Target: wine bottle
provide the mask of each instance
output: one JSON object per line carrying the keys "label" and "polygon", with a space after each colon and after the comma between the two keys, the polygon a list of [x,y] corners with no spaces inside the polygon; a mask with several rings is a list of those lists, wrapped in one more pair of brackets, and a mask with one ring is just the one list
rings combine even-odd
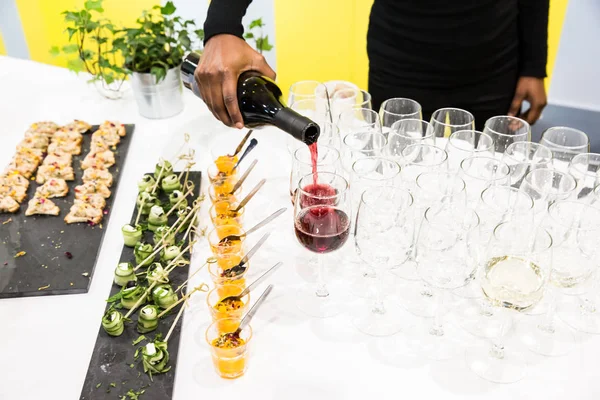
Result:
{"label": "wine bottle", "polygon": [[[239,76],[237,90],[237,97],[239,106],[245,126],[249,128],[254,128],[264,125],[273,125],[284,131],[308,145],[315,143],[319,137],[320,129],[318,125],[308,118],[285,106],[281,90],[274,81],[261,75],[256,71],[246,71]],[[200,92],[193,75],[200,60],[200,54],[192,52],[185,57],[181,67],[183,85],[199,97]]]}

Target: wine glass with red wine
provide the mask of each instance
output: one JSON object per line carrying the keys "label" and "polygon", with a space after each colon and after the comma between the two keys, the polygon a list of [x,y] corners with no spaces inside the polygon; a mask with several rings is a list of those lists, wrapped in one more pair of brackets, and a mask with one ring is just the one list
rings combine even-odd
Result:
{"label": "wine glass with red wine", "polygon": [[326,172],[319,172],[318,177],[312,174],[307,175],[300,179],[295,196],[294,223],[296,236],[300,244],[312,252],[317,254],[318,268],[317,287],[302,289],[298,294],[298,307],[304,312],[309,315],[322,318],[335,316],[341,312],[343,304],[339,293],[331,293],[325,284],[324,255],[340,249],[347,241],[349,235],[351,216],[351,200],[348,181],[337,174]]}

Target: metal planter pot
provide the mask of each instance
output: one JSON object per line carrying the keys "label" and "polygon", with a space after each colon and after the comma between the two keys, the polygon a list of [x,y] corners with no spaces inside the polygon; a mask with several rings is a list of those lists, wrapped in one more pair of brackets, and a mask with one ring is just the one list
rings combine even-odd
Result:
{"label": "metal planter pot", "polygon": [[156,84],[156,79],[151,73],[133,73],[131,80],[134,95],[141,115],[147,118],[154,119],[168,118],[181,112],[184,108],[183,97],[183,90],[182,86],[180,68],[176,67],[168,70],[165,79]]}

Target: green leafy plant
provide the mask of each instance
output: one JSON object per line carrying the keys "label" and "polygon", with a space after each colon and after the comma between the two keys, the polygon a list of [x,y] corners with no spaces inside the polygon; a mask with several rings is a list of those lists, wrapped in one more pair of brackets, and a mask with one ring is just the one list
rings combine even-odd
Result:
{"label": "green leafy plant", "polygon": [[87,0],[84,4],[84,8],[80,10],[68,11],[63,12],[65,22],[67,26],[65,32],[68,33],[69,44],[61,47],[53,46],[50,51],[52,55],[57,56],[62,54],[70,57],[67,62],[68,68],[76,72],[86,71],[92,75],[91,82],[101,82],[105,90],[118,92],[127,77],[128,71],[122,67],[116,49],[112,46],[112,42],[119,33],[108,19],[102,17],[104,11],[101,0]]}
{"label": "green leafy plant", "polygon": [[263,23],[262,18],[260,18],[250,22],[243,37],[247,40],[253,40],[256,50],[261,54],[269,51],[274,47],[269,42],[268,34],[263,36],[263,29],[266,25]]}
{"label": "green leafy plant", "polygon": [[170,0],[163,6],[157,5],[148,11],[144,11],[141,17],[136,21],[137,27],[124,29],[121,31],[123,35],[112,41],[112,46],[124,55],[124,65],[130,72],[149,73],[155,76],[157,83],[164,79],[169,69],[179,66],[186,52],[191,51],[193,44],[193,36],[201,42],[204,36],[203,29],[195,29],[195,22],[191,20],[185,20],[178,16],[174,16],[177,7]]}

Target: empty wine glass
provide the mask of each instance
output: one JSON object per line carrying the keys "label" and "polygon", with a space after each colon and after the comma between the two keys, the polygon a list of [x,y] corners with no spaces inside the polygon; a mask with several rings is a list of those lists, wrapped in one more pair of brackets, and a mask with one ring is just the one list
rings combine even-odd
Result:
{"label": "empty wine glass", "polygon": [[432,115],[430,122],[434,130],[435,137],[443,137],[448,138],[455,132],[463,130],[475,130],[475,124],[474,117],[470,112],[456,108],[443,108],[435,111]]}
{"label": "empty wine glass", "polygon": [[538,223],[545,217],[549,207],[554,202],[570,198],[576,189],[576,184],[575,180],[570,174],[547,168],[541,168],[530,171],[526,176],[521,185],[520,190],[530,195],[534,202],[534,214],[535,222]]}
{"label": "empty wine glass", "polygon": [[315,99],[316,95],[317,88],[323,84],[319,81],[309,80],[305,80],[303,81],[299,81],[294,83],[290,86],[288,98],[288,104],[291,108],[296,101],[300,100],[311,99]]}
{"label": "empty wine glass", "polygon": [[362,158],[369,157],[375,157],[382,156],[387,145],[387,141],[384,135],[380,133],[376,133],[369,131],[364,132],[355,132],[345,135],[342,141],[342,148],[341,153],[342,161],[342,165],[345,171],[349,174],[351,173],[354,162]]}
{"label": "empty wine glass", "polygon": [[[495,307],[505,308],[508,313],[504,320],[511,320],[512,310],[522,312],[532,307],[542,299],[552,266],[552,237],[545,229],[525,229],[519,221],[503,222],[495,228],[478,271],[478,277],[483,293]],[[498,383],[513,383],[523,378],[526,370],[526,361],[522,352],[509,350],[503,346],[503,337],[507,330],[501,328],[498,337],[494,338],[492,346],[475,346],[467,349],[466,360],[471,370],[484,379]],[[500,310],[494,313],[502,318],[504,313]]]}
{"label": "empty wine glass", "polygon": [[455,131],[450,137],[447,142],[445,149],[448,154],[448,163],[450,171],[457,172],[460,168],[460,163],[466,158],[477,155],[481,155],[494,156],[494,141],[490,136],[482,132],[471,130]]}
{"label": "empty wine glass", "polygon": [[[356,213],[360,204],[361,198],[364,191],[372,187],[381,186],[397,186],[401,184],[401,167],[395,161],[380,157],[365,157],[354,162],[350,176],[350,182],[352,201],[352,212]],[[350,291],[354,294],[360,297],[371,297],[374,292],[375,275],[373,269],[367,264],[361,261],[354,249],[349,250],[349,262],[360,265],[356,269],[351,271],[353,275],[349,287]],[[353,228],[352,231],[353,235],[355,231]]]}
{"label": "empty wine glass", "polygon": [[300,179],[296,192],[294,211],[294,219],[295,233],[299,243],[310,251],[317,254],[318,264],[317,288],[302,288],[297,295],[297,305],[302,311],[311,316],[324,318],[340,314],[344,303],[340,293],[330,292],[325,283],[325,275],[324,254],[340,249],[346,242],[349,236],[351,215],[351,204],[348,182],[342,177],[333,173],[319,172],[316,185],[312,173]]}
{"label": "empty wine glass", "polygon": [[354,317],[352,322],[361,332],[375,336],[387,336],[392,335],[401,330],[406,319],[405,312],[398,304],[384,299],[382,287],[384,283],[383,272],[401,264],[406,260],[413,244],[414,226],[414,215],[411,209],[414,200],[408,190],[390,186],[371,187],[362,194],[356,221],[356,231],[355,235],[356,250],[361,259],[372,267],[376,272],[377,289],[374,304],[367,310],[359,310]]}
{"label": "empty wine glass", "polygon": [[[313,173],[310,150],[307,146],[303,146],[295,150],[290,177],[290,195],[293,203],[295,196],[295,192],[298,186],[298,183],[303,176]],[[335,174],[337,173],[341,173],[341,160],[339,151],[331,146],[321,145],[319,148],[316,167],[318,172],[326,172]]]}
{"label": "empty wine glass", "polygon": [[567,127],[552,127],[543,132],[540,142],[551,150],[553,154],[553,161],[554,167],[563,172],[567,171],[569,163],[577,154],[588,153],[590,148],[589,138],[585,133],[579,130]]}
{"label": "empty wine glass", "polygon": [[595,334],[600,334],[600,305],[593,299],[597,294],[597,280],[593,279],[593,274],[597,272],[600,261],[600,209],[578,201],[558,201],[549,207],[547,222],[556,242],[555,249],[555,258],[552,273],[552,282],[561,289],[564,294],[571,295],[577,295],[584,294],[584,296],[567,299],[557,306],[558,315],[567,325],[578,331]]}
{"label": "empty wine glass", "polygon": [[408,119],[422,119],[422,108],[420,104],[412,99],[402,98],[393,98],[384,101],[381,105],[379,111],[382,125],[385,132],[389,131],[393,124],[399,120]]}
{"label": "empty wine glass", "polygon": [[488,119],[485,124],[484,131],[494,139],[496,153],[503,154],[512,143],[531,140],[531,129],[529,124],[525,121],[519,118],[510,116],[498,116]]}
{"label": "empty wine glass", "polygon": [[502,160],[510,167],[511,185],[515,187],[520,187],[522,181],[527,174],[532,170],[540,168],[548,168],[552,167],[552,152],[544,145],[527,141],[519,141],[511,144],[505,149]]}
{"label": "empty wine glass", "polygon": [[334,121],[342,111],[353,108],[361,108],[372,109],[372,96],[366,91],[357,89],[348,88],[336,91],[331,100],[331,106],[336,112],[333,113]]}
{"label": "empty wine glass", "polygon": [[417,176],[424,172],[441,170],[446,171],[448,167],[447,162],[448,156],[445,150],[439,148],[433,145],[427,144],[414,144],[408,146],[402,150],[401,154],[388,153],[388,157],[398,161],[403,169],[403,180],[409,189],[414,190]]}
{"label": "empty wine glass", "polygon": [[478,265],[479,238],[478,233],[479,219],[476,212],[456,203],[434,205],[426,210],[425,215],[418,239],[418,274],[424,282],[437,289],[437,306],[433,323],[426,328],[426,332],[421,332],[416,343],[428,358],[439,360],[449,359],[458,353],[461,344],[457,342],[458,335],[449,332],[444,324],[445,296],[446,292],[466,285],[474,274]]}
{"label": "empty wine glass", "polygon": [[407,147],[414,144],[426,144],[435,145],[435,138],[431,126],[428,122],[418,119],[404,119],[395,122],[392,126],[390,131],[387,136],[388,140],[388,145],[386,152],[389,156],[396,157],[401,155],[403,150]]}
{"label": "empty wine glass", "polygon": [[339,133],[342,138],[349,133],[360,132],[364,132],[381,133],[381,123],[376,112],[367,108],[352,108],[354,109],[345,110],[341,112],[337,121],[337,125]]}
{"label": "empty wine glass", "polygon": [[594,188],[600,183],[600,154],[592,153],[583,153],[575,156],[572,160],[569,167],[569,174],[575,178],[577,185],[576,191],[573,198],[590,203],[593,197],[587,198],[593,195]]}
{"label": "empty wine glass", "polygon": [[510,182],[510,169],[504,162],[488,156],[477,155],[463,160],[460,165],[459,176],[461,176],[466,183],[467,195],[467,201],[473,208],[477,205],[480,199],[482,193],[487,187],[495,185],[508,185]]}

